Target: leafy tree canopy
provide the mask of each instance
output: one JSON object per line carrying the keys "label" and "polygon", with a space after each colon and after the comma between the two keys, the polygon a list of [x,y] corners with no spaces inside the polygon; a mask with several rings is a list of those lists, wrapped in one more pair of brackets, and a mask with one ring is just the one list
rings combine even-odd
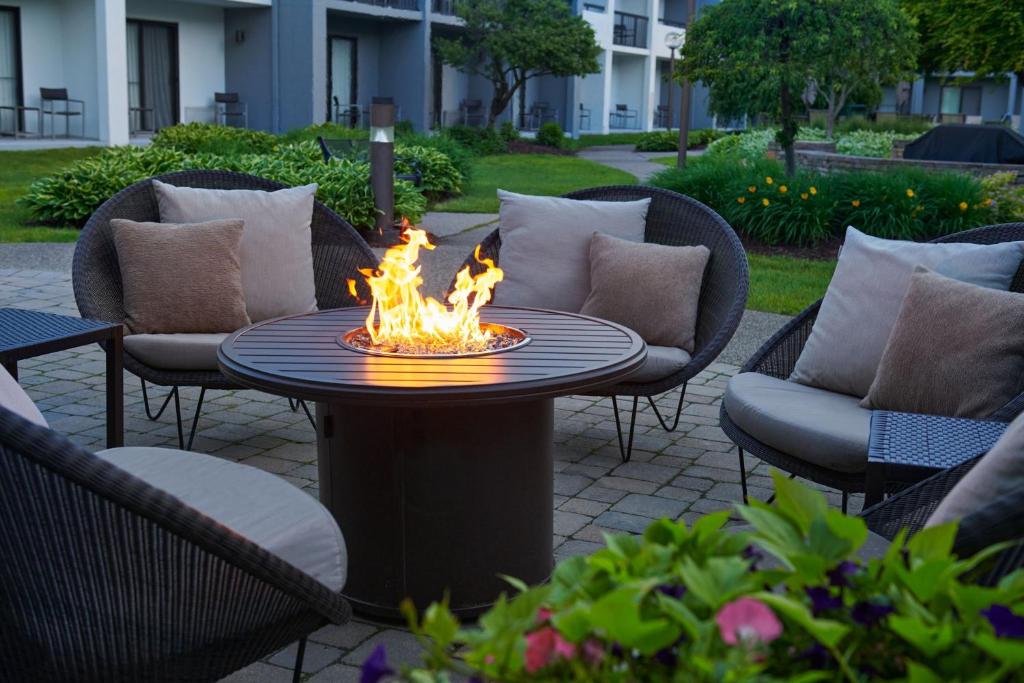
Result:
{"label": "leafy tree canopy", "polygon": [[1024,77],[1024,0],[903,0],[903,7],[916,18],[921,36],[920,68],[930,72],[971,71],[978,78],[1012,72]]}
{"label": "leafy tree canopy", "polygon": [[601,69],[597,59],[600,49],[591,26],[580,16],[573,14],[569,4],[561,0],[463,0],[456,3],[456,15],[464,21],[465,27],[457,36],[436,38],[434,44],[442,61],[464,72],[487,78],[494,85],[487,126],[493,126],[495,121],[507,107],[516,93],[529,79],[548,75],[566,77],[596,73]]}

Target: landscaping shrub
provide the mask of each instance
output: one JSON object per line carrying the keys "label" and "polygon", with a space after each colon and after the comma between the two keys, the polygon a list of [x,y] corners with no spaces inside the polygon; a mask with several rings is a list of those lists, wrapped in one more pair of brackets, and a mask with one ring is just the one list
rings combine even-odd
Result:
{"label": "landscaping shrub", "polygon": [[986,201],[991,201],[991,208],[994,213],[993,222],[998,223],[1024,221],[1024,185],[1016,184],[1016,172],[1006,172],[986,176],[980,181]]}
{"label": "landscaping shrub", "polygon": [[537,136],[537,143],[544,146],[559,148],[563,146],[565,140],[564,133],[561,127],[558,123],[552,121],[543,124],[538,131]]}
{"label": "landscaping shrub", "polygon": [[932,128],[933,124],[924,118],[906,117],[900,117],[893,119],[885,119],[881,121],[874,121],[862,116],[852,116],[840,120],[836,125],[836,131],[841,134],[856,131],[893,132],[910,137],[916,137]]}
{"label": "landscaping shrub", "polygon": [[[36,181],[18,202],[29,207],[34,217],[43,222],[82,224],[100,204],[130,184],[154,175],[184,169],[215,169],[235,171],[273,179],[288,185],[319,183],[317,198],[359,229],[373,228],[375,213],[369,182],[369,167],[367,163],[335,158],[325,165],[315,142],[308,141],[277,146],[272,154],[245,154],[226,156],[205,152],[190,154],[163,146],[111,148],[96,156],[79,162],[58,173]],[[422,194],[408,182],[398,182],[395,188],[395,213],[417,221],[426,209],[426,201]]]}
{"label": "landscaping shrub", "polygon": [[758,129],[724,137],[709,144],[705,152],[705,156],[718,156],[754,160],[763,158],[768,146],[775,137],[775,131],[771,129]]}
{"label": "landscaping shrub", "polygon": [[635,151],[642,152],[673,152],[678,151],[678,132],[662,131],[653,131],[644,133],[635,145]]}
{"label": "landscaping shrub", "polygon": [[421,189],[432,199],[461,194],[463,177],[461,172],[448,156],[440,150],[419,145],[410,145],[400,142],[395,146],[396,162],[396,170],[400,173],[411,173],[415,169],[423,176]]}
{"label": "landscaping shrub", "polygon": [[[444,602],[431,604],[420,615],[408,600],[402,607],[414,632],[426,646],[422,668],[402,671],[401,680],[419,683],[455,680],[496,681],[692,681],[696,682],[897,680],[924,683],[943,681],[1019,681],[1024,655],[1024,572],[1014,572],[992,587],[974,585],[999,545],[966,559],[952,554],[957,523],[897,534],[885,555],[864,561],[856,553],[869,536],[864,520],[829,507],[823,494],[774,471],[775,502],[735,506],[750,527],[743,530],[728,527],[729,509],[705,515],[692,524],[664,519],[651,523],[641,535],[605,535],[605,547],[586,557],[576,556],[560,561],[549,581],[533,588],[509,578],[514,596],[504,596],[474,624],[462,626]],[[362,679],[376,681],[393,672],[382,644],[365,660]]]}
{"label": "landscaping shrub", "polygon": [[479,128],[460,125],[443,128],[442,135],[450,138],[479,156],[506,153],[508,149],[507,143],[496,130],[487,128]]}
{"label": "landscaping shrub", "polygon": [[837,153],[842,154],[867,157],[890,158],[891,156],[893,142],[898,139],[911,139],[915,136],[897,133],[893,131],[858,130],[839,134],[837,139],[836,148]]}
{"label": "landscaping shrub", "polygon": [[270,153],[280,140],[270,133],[242,128],[201,123],[189,123],[176,125],[161,129],[152,139],[150,146],[175,149],[187,153],[208,153],[226,155],[252,153]]}
{"label": "landscaping shrub", "polygon": [[870,234],[886,238],[923,240],[994,222],[999,202],[990,202],[982,183],[971,175],[952,173],[933,173],[918,169],[884,172],[853,171],[830,174],[802,171],[792,178],[786,177],[779,161],[760,159],[753,161],[723,154],[705,154],[682,169],[670,167],[651,178],[651,184],[691,196],[714,208],[735,228],[764,243],[775,245],[812,245],[842,234],[848,224]]}
{"label": "landscaping shrub", "polygon": [[519,131],[511,121],[506,121],[501,124],[499,132],[500,137],[507,142],[512,142],[521,138]]}

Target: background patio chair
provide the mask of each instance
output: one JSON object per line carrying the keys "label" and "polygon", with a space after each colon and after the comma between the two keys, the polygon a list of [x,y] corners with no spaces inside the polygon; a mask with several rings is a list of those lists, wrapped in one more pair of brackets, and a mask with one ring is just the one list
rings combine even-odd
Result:
{"label": "background patio chair", "polygon": [[[783,452],[764,443],[738,426],[733,420],[723,400],[720,412],[720,427],[738,447],[741,481],[744,501],[747,497],[746,472],[743,453],[748,453],[789,473],[841,491],[845,510],[849,494],[865,491],[865,472],[842,472],[813,463],[795,453]],[[741,369],[740,373],[757,373],[780,379],[787,379],[792,373],[798,358],[811,333],[821,304],[820,300],[795,317],[766,342]],[[1024,223],[1011,223],[977,228],[931,240],[935,242],[955,242],[987,244],[1024,240]],[[1024,409],[1024,393],[1005,408],[986,419],[1009,421]],[[1024,293],[1024,263],[1011,283],[1011,291]],[[865,467],[868,455],[865,450]],[[863,439],[867,443],[868,433]]]}
{"label": "background patio chair", "polygon": [[[608,186],[577,191],[563,196],[572,199],[606,201],[634,201],[650,197],[651,202],[646,219],[645,242],[674,246],[707,246],[711,254],[704,276],[700,296],[694,352],[688,364],[679,371],[653,382],[624,382],[598,390],[592,395],[612,397],[620,454],[624,462],[630,459],[639,398],[646,397],[662,428],[670,432],[677,428],[684,400],[687,382],[715,360],[735,333],[745,308],[749,285],[749,274],[746,254],[735,232],[716,212],[694,199],[671,191],[645,186]],[[500,266],[500,230],[494,230],[480,244],[480,257],[493,259]],[[674,415],[663,416],[654,401],[655,396],[679,387],[680,393]],[[617,396],[632,397],[632,403],[628,431],[624,436],[617,403]],[[474,275],[485,269],[471,254],[459,268],[469,266]]]}
{"label": "background patio chair", "polygon": [[479,126],[484,124],[484,111],[482,99],[462,99],[459,106],[460,118],[460,124],[470,126]]}
{"label": "background patio chair", "polygon": [[[349,138],[328,139],[318,135],[317,139],[326,164],[332,158],[347,158],[364,162],[369,160],[369,138],[356,140]],[[411,168],[413,172],[401,174],[396,172],[395,179],[410,182],[417,187],[422,185],[422,174],[419,169],[419,164],[415,159],[396,156],[394,161],[403,163]]]}
{"label": "background patio chair", "polygon": [[[100,206],[83,228],[76,246],[73,263],[73,284],[76,302],[83,317],[122,323],[125,318],[120,270],[109,222],[114,218],[158,222],[161,218],[151,181],[147,179],[126,188]],[[316,298],[320,310],[357,305],[346,289],[346,278],[359,279],[359,268],[376,268],[377,259],[364,240],[349,223],[318,201],[314,205],[311,229]],[[124,368],[141,378],[146,415],[153,420],[158,419],[170,402],[174,399],[180,448],[189,448],[195,435],[206,389],[241,389],[216,370],[168,370],[149,366],[125,350]],[[219,189],[241,189],[273,191],[287,186],[277,182],[234,172],[201,170],[171,173],[157,177],[163,182],[178,186]],[[179,387],[197,387],[201,389],[187,442],[183,437]],[[161,407],[156,413],[150,408],[146,382],[171,388]]]}
{"label": "background patio chair", "polygon": [[639,128],[638,110],[631,109],[625,104],[616,104],[614,109],[610,114],[610,126],[614,128]]}
{"label": "background patio chair", "polygon": [[215,120],[218,125],[228,125],[229,121],[234,121],[241,120],[241,128],[247,128],[247,104],[241,101],[239,93],[235,92],[214,92],[215,114]]}
{"label": "background patio chair", "polygon": [[590,130],[591,113],[591,109],[583,107],[583,103],[579,103],[579,126],[580,130]]}
{"label": "background patio chair", "polygon": [[[0,580],[4,588],[4,622],[0,632],[0,670],[8,681],[214,681],[299,639],[295,681],[299,680],[305,637],[328,623],[346,623],[352,611],[341,594],[267,549],[181,501],[178,497],[79,447],[58,434],[0,407],[0,512],[6,520],[0,533]],[[226,460],[226,466],[251,469]]]}
{"label": "background patio chair", "polygon": [[[41,124],[45,127],[46,116],[50,116],[50,124],[51,138],[56,138],[56,119],[61,116],[65,122],[65,130],[64,137],[70,137],[70,119],[79,117],[80,127],[80,137],[85,137],[85,101],[69,98],[67,88],[40,88],[40,116]],[[72,105],[77,105],[73,109]]]}

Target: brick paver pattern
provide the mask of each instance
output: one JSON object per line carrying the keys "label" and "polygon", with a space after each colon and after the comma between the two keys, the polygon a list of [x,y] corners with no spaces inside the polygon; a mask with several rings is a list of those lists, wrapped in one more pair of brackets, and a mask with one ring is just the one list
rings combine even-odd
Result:
{"label": "brick paver pattern", "polygon": [[[632,462],[621,463],[610,399],[576,396],[555,400],[554,549],[557,559],[600,549],[604,533],[640,533],[653,519],[668,517],[692,522],[702,514],[731,507],[741,499],[737,450],[718,426],[719,404],[729,377],[739,371],[736,366],[714,363],[690,382],[680,424],[673,433],[664,432],[645,403],[638,415]],[[208,392],[193,450],[261,468],[316,496],[318,489],[314,432],[303,414],[292,412],[285,399],[253,391]],[[98,345],[21,362],[20,380],[54,429],[87,448],[103,449],[105,436],[104,359]],[[326,627],[311,636],[304,658],[305,681],[312,683],[358,681],[358,666],[380,642],[386,645],[391,662],[418,662],[419,651],[414,638],[400,627],[357,619],[346,625]],[[68,275],[50,272],[0,270],[0,307],[20,307],[77,315]],[[125,445],[177,447],[176,428],[170,411],[156,423],[145,418],[139,379],[125,372]],[[233,683],[273,683],[290,681],[295,651],[294,645],[225,679]],[[770,496],[769,468],[749,455],[746,460],[749,492],[762,500]],[[182,417],[190,419],[198,389],[182,389]],[[657,399],[662,414],[671,413],[679,397],[676,390]],[[163,389],[154,388],[150,397],[163,398]],[[854,513],[861,506],[859,496],[851,500]],[[833,504],[839,505],[839,494],[827,492]]]}

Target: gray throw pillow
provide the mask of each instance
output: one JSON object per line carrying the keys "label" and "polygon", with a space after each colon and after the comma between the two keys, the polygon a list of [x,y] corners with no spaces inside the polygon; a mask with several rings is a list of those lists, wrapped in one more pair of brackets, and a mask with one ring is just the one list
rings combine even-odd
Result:
{"label": "gray throw pillow", "polygon": [[593,233],[590,249],[590,276],[591,290],[581,309],[582,314],[613,321],[633,329],[650,345],[677,347],[691,353],[694,348],[700,290],[705,268],[710,257],[710,250],[703,246],[671,246],[649,243],[634,243],[600,233]]}
{"label": "gray throw pillow", "polygon": [[991,504],[1015,495],[1018,501],[1017,507],[1006,510],[1000,517],[1013,519],[1018,525],[1021,512],[1019,504],[1024,487],[1024,414],[1010,423],[1003,435],[986,455],[953,487],[928,519],[926,526],[933,526],[954,520],[968,517],[975,513],[985,504]]}
{"label": "gray throw pillow", "polygon": [[866,408],[980,419],[988,417],[1020,393],[1024,387],[1024,295],[986,288],[945,277],[917,267],[880,362],[877,375],[861,405]]}
{"label": "gray throw pillow", "polygon": [[803,384],[860,397],[866,395],[875,376],[882,354],[910,282],[915,266],[921,265],[964,281],[995,289],[1008,290],[1024,256],[1024,242],[983,245],[960,243],[936,244],[886,240],[865,235],[850,226],[835,270],[810,335],[789,379]]}
{"label": "gray throw pillow", "polygon": [[635,242],[643,242],[650,199],[626,202],[577,200],[554,197],[536,197],[497,190],[501,201],[499,231],[501,246],[499,264],[504,272],[504,279],[495,290],[494,304],[545,308],[578,313],[590,291],[590,244],[593,233],[597,231]]}
{"label": "gray throw pillow", "polygon": [[254,322],[280,316],[310,312],[317,309],[311,242],[311,224],[317,185],[313,184],[270,192],[255,190],[225,190],[179,187],[153,180],[161,221],[168,223],[192,223],[229,218],[242,219],[245,225],[241,248],[242,283],[248,315]]}
{"label": "gray throw pillow", "polygon": [[0,364],[0,406],[39,426],[48,427],[46,420],[32,400],[13,377]]}
{"label": "gray throw pillow", "polygon": [[121,275],[126,325],[133,334],[160,333],[201,333],[230,332],[250,324],[243,295],[240,254],[243,222],[237,219],[183,225],[112,219],[110,223]]}

